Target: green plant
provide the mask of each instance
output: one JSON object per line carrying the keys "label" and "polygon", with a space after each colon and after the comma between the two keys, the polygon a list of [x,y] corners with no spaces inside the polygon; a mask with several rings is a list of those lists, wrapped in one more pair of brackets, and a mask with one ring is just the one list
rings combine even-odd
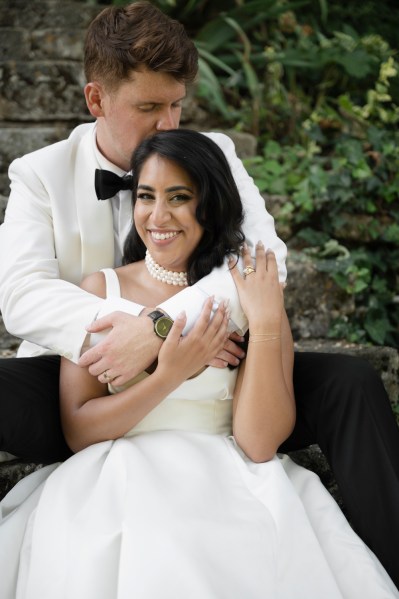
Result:
{"label": "green plant", "polygon": [[312,113],[303,124],[302,136],[304,144],[283,145],[271,140],[264,145],[263,157],[247,160],[247,166],[262,191],[287,196],[278,217],[292,232],[288,243],[312,254],[318,269],[327,273],[347,293],[355,298],[356,313],[350,320],[342,318],[335,321],[330,332],[331,337],[344,337],[352,341],[399,346],[399,132],[397,126],[399,119],[399,108],[393,101],[389,92],[390,80],[397,75],[398,66],[390,57],[381,67],[375,86],[366,93],[367,101],[362,105],[355,104],[348,94],[341,96],[334,102],[326,103]]}

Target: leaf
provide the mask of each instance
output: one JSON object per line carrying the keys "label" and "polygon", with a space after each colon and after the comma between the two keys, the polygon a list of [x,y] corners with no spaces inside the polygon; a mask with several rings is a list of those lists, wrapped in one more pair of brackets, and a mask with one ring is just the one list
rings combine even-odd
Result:
{"label": "leaf", "polygon": [[203,46],[200,42],[195,42],[200,57],[204,59],[208,64],[210,63],[221,69],[223,71],[232,76],[235,76],[235,71],[228,65],[210,52],[205,48]]}
{"label": "leaf", "polygon": [[263,153],[266,158],[278,158],[282,155],[283,149],[277,141],[273,140],[269,140],[266,144],[264,148]]}
{"label": "leaf", "polygon": [[255,71],[249,61],[244,61],[243,66],[244,70],[249,91],[250,91],[252,98],[259,98],[261,89],[260,84]]}
{"label": "leaf", "polygon": [[219,82],[215,75],[206,62],[199,56],[199,71],[198,94],[203,97],[208,99],[212,105],[222,113],[226,119],[230,119],[231,115],[224,99],[222,90]]}
{"label": "leaf", "polygon": [[354,179],[364,180],[368,178],[373,174],[367,164],[363,163],[353,170],[352,173]]}
{"label": "leaf", "polygon": [[399,224],[393,223],[386,228],[383,234],[383,239],[388,242],[397,243],[395,244],[399,245]]}
{"label": "leaf", "polygon": [[360,49],[357,49],[352,52],[350,52],[339,57],[337,57],[336,62],[342,65],[342,66],[350,76],[360,79],[368,75],[371,71],[370,62],[370,58],[368,54],[364,51]]}
{"label": "leaf", "polygon": [[280,175],[282,173],[283,169],[283,168],[280,163],[275,160],[267,160],[264,162],[264,166],[265,170],[272,174],[276,175]]}
{"label": "leaf", "polygon": [[327,23],[328,13],[328,1],[326,0],[319,0],[320,9],[321,15],[321,20],[324,25],[328,24]]}
{"label": "leaf", "polygon": [[364,327],[367,332],[372,340],[376,343],[382,345],[384,344],[387,334],[393,329],[389,321],[385,316],[377,317],[374,311],[367,315],[365,320]]}

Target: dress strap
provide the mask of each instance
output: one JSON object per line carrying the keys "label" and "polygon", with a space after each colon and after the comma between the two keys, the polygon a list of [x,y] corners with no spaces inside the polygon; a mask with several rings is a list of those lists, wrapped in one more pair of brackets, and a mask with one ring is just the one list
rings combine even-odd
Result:
{"label": "dress strap", "polygon": [[106,285],[106,297],[121,297],[121,293],[119,280],[117,274],[115,270],[110,268],[101,269],[105,277]]}

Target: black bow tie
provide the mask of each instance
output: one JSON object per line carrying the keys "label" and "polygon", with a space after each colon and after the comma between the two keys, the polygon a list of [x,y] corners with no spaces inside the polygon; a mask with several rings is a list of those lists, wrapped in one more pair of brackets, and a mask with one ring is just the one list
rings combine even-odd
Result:
{"label": "black bow tie", "polygon": [[95,188],[98,200],[106,200],[113,197],[121,190],[127,190],[131,189],[133,177],[130,175],[126,175],[121,177],[110,171],[101,169],[95,169]]}

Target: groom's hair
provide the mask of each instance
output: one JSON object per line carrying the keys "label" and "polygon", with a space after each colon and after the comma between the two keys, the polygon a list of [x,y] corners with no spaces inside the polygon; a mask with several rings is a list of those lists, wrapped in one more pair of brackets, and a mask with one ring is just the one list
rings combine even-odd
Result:
{"label": "groom's hair", "polygon": [[123,81],[129,80],[131,72],[144,67],[152,71],[168,73],[178,81],[184,83],[190,83],[194,81],[198,68],[198,53],[194,44],[189,38],[182,24],[166,15],[155,6],[146,1],[140,1],[124,6],[111,6],[103,10],[90,24],[86,34],[84,50],[84,69],[87,82],[99,81],[110,90],[117,88]]}
{"label": "groom's hair", "polygon": [[[241,228],[243,220],[243,209],[240,195],[230,168],[224,153],[218,145],[207,136],[192,130],[180,129],[160,132],[144,140],[134,152],[131,163],[133,176],[132,191],[133,207],[137,198],[137,187],[143,165],[151,156],[155,155],[175,163],[186,172],[195,185],[198,201],[195,218],[205,231],[188,261],[188,281],[190,285],[207,275],[216,267],[222,265],[226,256],[230,254],[237,255],[245,238]],[[132,227],[127,237],[124,248],[124,264],[142,260],[145,255],[146,248],[138,234],[133,221]]]}

